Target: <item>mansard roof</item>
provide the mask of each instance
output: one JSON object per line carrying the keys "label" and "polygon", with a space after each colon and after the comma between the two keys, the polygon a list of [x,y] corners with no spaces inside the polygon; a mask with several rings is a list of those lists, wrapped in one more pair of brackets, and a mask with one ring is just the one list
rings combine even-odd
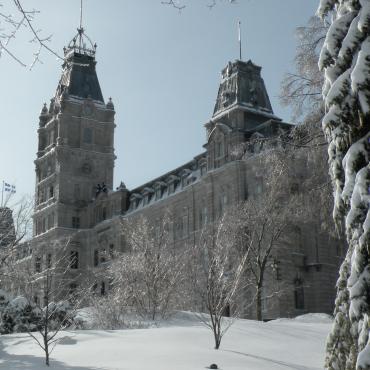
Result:
{"label": "mansard roof", "polygon": [[227,111],[233,107],[238,106],[243,108],[243,110],[249,111],[254,114],[261,114],[269,118],[280,119],[274,115],[264,82],[261,76],[261,67],[254,64],[250,61],[246,62],[239,60],[233,62],[229,62],[227,66],[222,70],[222,76],[214,111],[213,118]]}
{"label": "mansard roof", "polygon": [[206,152],[203,152],[190,161],[177,168],[170,171],[161,176],[154,179],[130,191],[131,194],[136,193],[141,193],[146,188],[155,188],[159,185],[165,187],[170,182],[177,179],[180,179],[182,175],[186,172],[189,174],[198,169],[199,165],[201,164],[201,160],[206,157]]}
{"label": "mansard roof", "polygon": [[63,69],[61,78],[58,86],[56,95],[59,97],[66,94],[79,98],[90,98],[96,101],[104,102],[103,96],[101,90],[96,71],[96,62],[95,57],[96,47],[84,32],[82,28],[78,29],[78,33],[64,50],[65,59],[62,67]]}

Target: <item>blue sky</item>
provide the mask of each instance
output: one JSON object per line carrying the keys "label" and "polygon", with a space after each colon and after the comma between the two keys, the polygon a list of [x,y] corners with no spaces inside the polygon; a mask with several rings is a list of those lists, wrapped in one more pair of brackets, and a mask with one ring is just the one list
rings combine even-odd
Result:
{"label": "blue sky", "polygon": [[[116,110],[115,148],[117,157],[115,171],[115,187],[122,179],[130,189],[178,166],[200,153],[205,142],[205,130],[203,126],[211,117],[217,93],[221,69],[231,60],[238,58],[237,20],[242,21],[243,57],[263,67],[262,73],[275,113],[285,120],[290,121],[290,111],[280,106],[278,99],[280,84],[285,72],[292,71],[295,48],[295,28],[306,23],[317,7],[318,0],[238,0],[237,4],[231,6],[227,0],[219,0],[218,5],[211,10],[206,7],[208,0],[183,0],[187,6],[181,13],[170,7],[161,4],[161,0],[84,0],[84,26],[88,35],[98,44],[97,55],[97,70],[104,98],[112,97]],[[37,138],[38,116],[43,103],[53,97],[61,72],[61,62],[51,55],[42,53],[42,64],[37,64],[32,71],[19,65],[4,54],[0,59],[0,148],[1,152],[0,179],[15,184],[19,195],[33,192],[35,182],[33,161],[37,150]],[[62,54],[62,49],[74,35],[79,22],[79,0],[26,0],[27,7],[34,7],[40,11],[35,20],[36,27],[42,29],[45,35],[52,34],[51,47]],[[32,50],[27,33],[23,32],[8,45],[29,64],[32,60]]]}

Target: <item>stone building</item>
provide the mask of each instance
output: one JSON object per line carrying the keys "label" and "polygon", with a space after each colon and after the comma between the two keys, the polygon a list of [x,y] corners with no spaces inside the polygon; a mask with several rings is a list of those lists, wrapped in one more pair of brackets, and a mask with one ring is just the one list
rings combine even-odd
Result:
{"label": "stone building", "polygon": [[16,241],[16,237],[12,210],[8,207],[0,207],[0,249],[3,248],[7,247],[15,243]]}
{"label": "stone building", "polygon": [[[156,223],[169,209],[173,217],[173,243],[180,248],[186,243],[196,243],[197,235],[201,229],[218,218],[225,209],[263,191],[262,169],[252,154],[258,149],[251,147],[249,158],[238,159],[236,149],[241,146],[247,147],[255,137],[272,137],[293,127],[274,114],[261,74],[261,68],[252,63],[239,60],[229,62],[223,70],[215,107],[212,117],[205,125],[207,139],[203,151],[185,164],[134,189],[127,189],[123,183],[113,191],[115,110],[112,100],[105,101],[100,88],[95,66],[95,47],[80,29],[78,34],[64,50],[65,58],[62,68],[62,76],[49,106],[43,105],[39,119],[37,157],[35,161],[36,171],[36,202],[34,216],[34,235],[29,245],[44,246],[45,252],[54,240],[70,239],[70,254],[78,261],[74,265],[77,277],[92,269],[104,269],[110,254],[124,249],[123,235],[120,231],[120,221],[125,218],[130,219],[143,215]],[[279,268],[282,274],[275,279],[285,279],[291,283],[292,289],[284,298],[265,305],[263,314],[266,319],[282,316],[291,316],[306,312],[332,312],[336,278],[341,255],[338,251],[338,242],[313,230],[309,223],[291,232],[279,255]],[[97,287],[102,295],[106,291],[108,282],[102,278]],[[39,262],[45,263],[46,255],[32,257]],[[245,310],[245,316],[253,317],[253,311]]]}

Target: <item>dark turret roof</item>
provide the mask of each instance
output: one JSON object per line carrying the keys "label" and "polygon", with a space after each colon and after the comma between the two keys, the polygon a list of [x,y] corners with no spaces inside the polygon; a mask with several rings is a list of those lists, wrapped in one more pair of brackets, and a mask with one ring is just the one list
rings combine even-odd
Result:
{"label": "dark turret roof", "polygon": [[261,68],[250,61],[246,62],[237,60],[233,62],[229,62],[222,72],[222,77],[214,110],[213,118],[214,117],[234,106],[238,105],[251,110],[251,112],[258,113],[258,112],[273,116],[273,111],[266,89],[264,82],[261,76]]}
{"label": "dark turret roof", "polygon": [[[90,98],[97,101],[104,102],[100,86],[96,72],[96,62],[95,60],[96,44],[93,45],[91,41],[85,34],[82,28],[78,29],[78,33],[71,41],[67,48],[64,48],[65,60],[63,64],[63,70],[57,91],[57,96],[60,97],[66,94],[80,98]],[[90,44],[88,48],[86,42]]]}

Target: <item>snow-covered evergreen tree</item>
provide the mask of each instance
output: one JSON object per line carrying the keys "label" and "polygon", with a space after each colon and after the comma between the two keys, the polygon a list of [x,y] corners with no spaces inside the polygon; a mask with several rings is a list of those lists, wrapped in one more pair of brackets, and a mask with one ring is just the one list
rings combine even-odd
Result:
{"label": "snow-covered evergreen tree", "polygon": [[337,294],[334,325],[328,339],[326,365],[326,369],[370,369],[369,317],[370,311],[370,168],[369,160],[370,154],[370,0],[321,0],[318,13],[322,19],[331,17],[331,23],[320,55],[319,66],[325,73],[325,81],[323,89],[326,113],[322,123],[324,132],[329,143],[329,157],[330,173],[334,188],[335,205],[333,215],[338,227],[344,223],[349,247],[346,258],[342,266],[337,286]]}

